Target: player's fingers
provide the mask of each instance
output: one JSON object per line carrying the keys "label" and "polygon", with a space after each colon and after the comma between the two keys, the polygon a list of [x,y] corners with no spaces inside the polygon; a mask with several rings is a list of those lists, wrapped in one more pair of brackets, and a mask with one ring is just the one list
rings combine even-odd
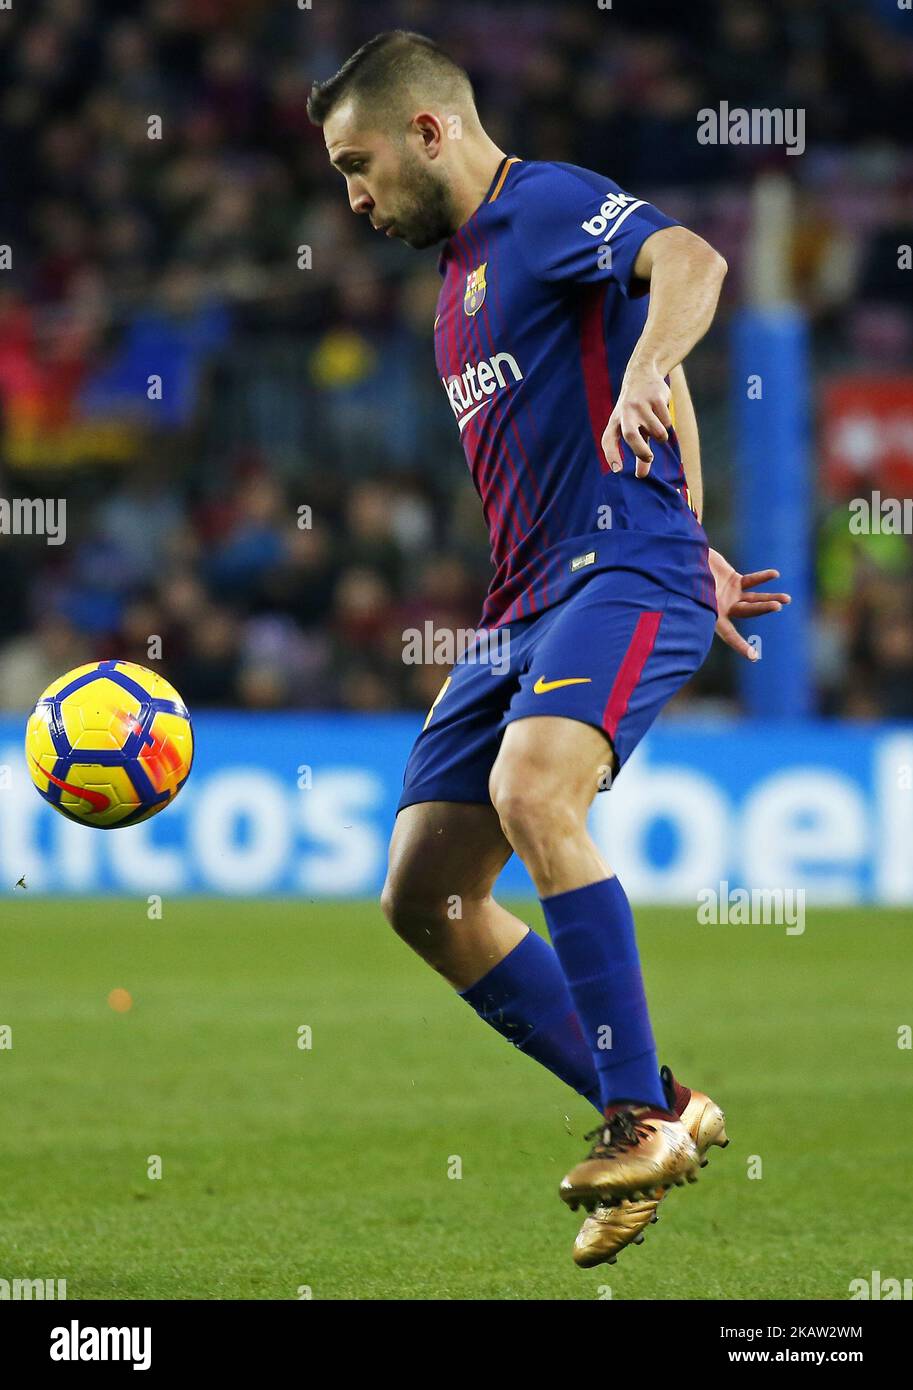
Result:
{"label": "player's fingers", "polygon": [[652,460],[648,461],[638,458],[635,464],[635,476],[638,478],[644,478],[650,473]]}
{"label": "player's fingers", "polygon": [[791,600],[788,594],[765,591],[757,593],[742,593],[735,602],[748,606],[771,603],[781,606],[787,605]]}
{"label": "player's fingers", "polygon": [[752,588],[757,586],[758,584],[768,582],[779,577],[779,572],[775,569],[768,569],[741,576],[741,586],[744,588]]}
{"label": "player's fingers", "polygon": [[636,419],[632,414],[624,418],[622,425],[622,433],[625,440],[634,453],[636,459],[641,460],[648,464],[652,463],[653,457],[652,451],[649,446],[641,431],[644,426],[641,420]]}
{"label": "player's fingers", "polygon": [[620,421],[615,411],[613,411],[602,437],[602,446],[604,455],[613,472],[621,471],[622,465],[620,442]]}
{"label": "player's fingers", "polygon": [[655,412],[667,431],[674,427],[668,401],[660,399],[654,408]]}
{"label": "player's fingers", "polygon": [[722,617],[717,620],[716,629],[717,635],[737,652],[750,661],[757,661],[759,657],[757,650],[744,638],[738,632],[728,618]]}
{"label": "player's fingers", "polygon": [[668,427],[663,422],[658,413],[644,410],[644,425],[650,437],[665,442],[669,439]]}
{"label": "player's fingers", "polygon": [[728,616],[734,618],[747,618],[781,611],[783,605],[777,601],[766,602],[762,601],[757,603],[739,602],[729,609]]}

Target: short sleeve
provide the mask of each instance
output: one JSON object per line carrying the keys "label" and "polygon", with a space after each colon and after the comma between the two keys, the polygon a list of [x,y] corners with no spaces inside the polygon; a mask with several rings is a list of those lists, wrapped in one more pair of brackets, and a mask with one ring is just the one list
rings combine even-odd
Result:
{"label": "short sleeve", "polygon": [[612,279],[627,293],[640,246],[656,231],[679,225],[652,205],[624,191],[611,180],[586,171],[557,166],[542,166],[542,174],[528,183],[523,207],[514,228],[525,260],[533,274],[543,281],[591,283]]}

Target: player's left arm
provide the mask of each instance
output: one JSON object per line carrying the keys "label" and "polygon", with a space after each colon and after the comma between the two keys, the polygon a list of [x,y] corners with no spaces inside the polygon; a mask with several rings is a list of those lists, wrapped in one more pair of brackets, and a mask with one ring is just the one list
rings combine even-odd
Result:
{"label": "player's left arm", "polygon": [[703,488],[698,427],[693,404],[683,368],[679,363],[669,374],[673,421],[679,445],[683,468],[693,508],[699,521],[703,514]]}
{"label": "player's left arm", "polygon": [[759,584],[767,583],[779,577],[779,571],[772,568],[744,575],[740,574],[721,554],[711,548],[708,557],[709,566],[715,583],[718,617],[715,629],[717,635],[741,655],[752,661],[759,659],[759,652],[735,628],[733,619],[753,619],[764,614],[778,612],[791,601],[790,594],[779,592],[754,592]]}
{"label": "player's left arm", "polygon": [[727,268],[725,260],[706,241],[684,227],[672,226],[656,231],[642,243],[633,266],[633,279],[648,282],[650,299],[645,327],[631,355],[614,409],[601,440],[606,459],[615,472],[622,470],[621,439],[625,440],[635,454],[637,478],[648,475],[653,458],[649,439],[667,441],[672,422],[669,410],[669,387],[665,379],[705,334],[712,321]]}
{"label": "player's left arm", "polygon": [[[758,660],[758,651],[735,627],[733,619],[753,619],[766,614],[778,612],[790,602],[790,595],[782,592],[758,591],[758,586],[779,579],[779,572],[772,568],[744,575],[740,574],[718,551],[710,549],[708,558],[715,585],[718,613],[716,632],[720,639],[750,661]],[[682,365],[677,365],[669,374],[675,430],[678,438],[683,467],[692,503],[700,521],[703,510],[703,491],[698,430],[695,412]]]}

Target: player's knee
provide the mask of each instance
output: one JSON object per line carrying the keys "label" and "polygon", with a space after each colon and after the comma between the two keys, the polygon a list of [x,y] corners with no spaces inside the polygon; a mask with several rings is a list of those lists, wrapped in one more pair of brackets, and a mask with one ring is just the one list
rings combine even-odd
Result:
{"label": "player's knee", "polygon": [[420,882],[403,873],[391,871],[387,876],[381,895],[381,907],[387,920],[395,932],[410,944],[421,934],[427,935],[428,931],[446,918],[446,900],[425,882]]}
{"label": "player's knee", "polygon": [[397,931],[404,925],[409,911],[409,900],[398,877],[392,873],[388,873],[381,893],[380,904],[385,917],[390,925]]}
{"label": "player's knee", "polygon": [[505,835],[514,849],[523,856],[536,851],[536,847],[549,842],[553,843],[564,834],[575,834],[580,831],[579,817],[573,803],[553,786],[534,775],[514,775],[511,771],[492,776],[490,795]]}

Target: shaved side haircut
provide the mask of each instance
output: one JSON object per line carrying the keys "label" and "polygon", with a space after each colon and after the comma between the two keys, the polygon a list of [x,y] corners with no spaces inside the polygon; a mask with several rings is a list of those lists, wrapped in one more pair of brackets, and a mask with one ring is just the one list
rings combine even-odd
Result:
{"label": "shaved side haircut", "polygon": [[394,129],[407,118],[407,108],[438,102],[466,116],[476,115],[474,93],[468,74],[431,40],[420,34],[404,30],[391,30],[378,34],[351,55],[332,78],[312,86],[307,105],[308,116],[314,125],[323,125],[331,111],[344,99],[353,98],[361,113],[367,112],[376,123]]}

